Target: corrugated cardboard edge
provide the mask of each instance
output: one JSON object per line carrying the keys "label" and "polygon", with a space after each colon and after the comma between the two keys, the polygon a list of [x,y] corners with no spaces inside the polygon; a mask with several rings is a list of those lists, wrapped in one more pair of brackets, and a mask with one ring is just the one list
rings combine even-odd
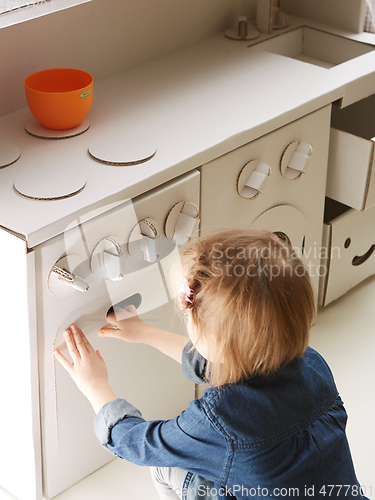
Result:
{"label": "corrugated cardboard edge", "polygon": [[[374,206],[375,204],[375,199],[374,199],[372,204],[368,206],[367,205],[368,197],[370,189],[370,185],[372,178],[372,173],[375,168],[375,144],[373,140],[372,151],[372,155],[370,165],[368,171],[367,183],[366,184],[366,189],[364,197],[363,206],[361,210],[363,211]],[[373,178],[373,182],[375,183],[375,178]],[[375,186],[374,189],[375,191]]]}
{"label": "corrugated cardboard edge", "polygon": [[129,166],[138,165],[146,162],[150,160],[156,155],[157,151],[155,151],[152,155],[142,159],[129,162],[114,162],[106,160],[101,159],[95,156],[88,150],[89,155],[96,161],[103,164],[113,166]]}
{"label": "corrugated cardboard edge", "polygon": [[0,169],[2,169],[10,166],[17,162],[20,158],[21,156],[21,152],[20,155],[14,160],[9,163],[8,163],[4,165],[0,165]]}
{"label": "corrugated cardboard edge", "polygon": [[27,240],[26,235],[18,232],[8,227],[1,225],[0,224],[0,229],[1,229],[24,241],[27,242]]}
{"label": "corrugated cardboard edge", "polygon": [[[91,125],[90,121],[87,127],[77,132],[71,133],[67,135],[55,136],[40,135],[36,133],[34,133],[27,128],[27,123],[24,128],[26,132],[30,135],[39,139],[48,140],[63,140],[72,138],[77,137],[83,134],[89,130]],[[72,129],[67,129],[70,130],[74,130],[74,128]],[[64,130],[60,132],[64,133]]]}
{"label": "corrugated cardboard edge", "polygon": [[332,236],[332,225],[329,223],[324,223],[323,226],[322,242],[322,246],[325,250],[325,256],[321,258],[320,267],[324,266],[326,270],[324,276],[320,276],[319,280],[318,295],[318,302],[319,306],[325,306],[326,304],[327,291],[328,287],[331,258]]}

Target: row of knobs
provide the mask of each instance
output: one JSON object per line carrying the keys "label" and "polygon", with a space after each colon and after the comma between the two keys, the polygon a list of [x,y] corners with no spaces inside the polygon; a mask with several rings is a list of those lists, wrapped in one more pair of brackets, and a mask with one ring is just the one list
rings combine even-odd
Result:
{"label": "row of knobs", "polygon": [[[125,275],[126,256],[122,245],[113,237],[108,236],[99,241],[93,250],[90,257],[90,272],[96,279],[101,280],[120,281]],[[86,280],[78,275],[83,264],[83,260],[75,255],[65,255],[57,261],[50,271],[48,278],[48,287],[52,295],[61,298],[69,296],[76,291],[87,292],[90,286]],[[144,218],[131,231],[126,247],[128,255],[135,260],[150,263],[156,262],[160,254],[161,240],[156,221],[150,218]],[[167,239],[173,243],[179,245],[186,243],[190,238],[199,219],[199,212],[195,204],[183,201],[175,204],[169,212],[164,225],[164,233]]]}
{"label": "row of knobs", "polygon": [[[265,162],[257,160],[251,160],[244,165],[238,177],[237,184],[237,192],[242,198],[249,199],[254,199],[264,192],[269,180],[271,172],[270,166]],[[284,151],[280,160],[280,173],[285,179],[292,180],[299,180],[306,173],[312,154],[312,147],[308,144],[303,142],[295,141],[288,145]]]}

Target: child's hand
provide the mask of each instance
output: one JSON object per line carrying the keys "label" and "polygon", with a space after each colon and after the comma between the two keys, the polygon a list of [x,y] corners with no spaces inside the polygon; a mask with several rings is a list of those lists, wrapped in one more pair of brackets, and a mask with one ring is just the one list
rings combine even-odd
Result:
{"label": "child's hand", "polygon": [[99,336],[104,337],[114,337],[128,342],[135,343],[144,341],[144,334],[148,327],[138,316],[136,308],[133,305],[129,305],[124,308],[116,310],[116,313],[110,313],[107,317],[107,322],[117,328],[102,328],[99,332]]}
{"label": "child's hand", "polygon": [[104,337],[112,337],[133,343],[142,343],[153,347],[181,363],[182,352],[184,347],[188,341],[184,336],[161,329],[155,326],[149,325],[145,323],[138,317],[136,308],[132,305],[129,305],[124,308],[117,310],[116,313],[112,313],[107,316],[107,322],[117,328],[104,328],[99,331],[99,336]]}
{"label": "child's hand", "polygon": [[[104,361],[99,352],[94,350],[84,334],[74,324],[69,329],[64,332],[64,335],[68,349],[73,362],[69,362],[59,350],[53,351],[56,358],[69,373],[79,389],[90,401],[93,405],[96,411],[106,402],[116,398],[108,383],[108,371]],[[99,400],[98,404],[93,404]]]}

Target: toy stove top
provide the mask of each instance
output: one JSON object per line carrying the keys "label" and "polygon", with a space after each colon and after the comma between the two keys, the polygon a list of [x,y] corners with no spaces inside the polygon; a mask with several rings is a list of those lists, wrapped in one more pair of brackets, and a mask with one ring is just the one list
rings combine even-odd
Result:
{"label": "toy stove top", "polygon": [[[52,168],[47,171],[43,168],[35,168],[22,172],[15,180],[13,185],[16,192],[21,196],[29,199],[41,201],[49,201],[66,199],[78,194],[85,188],[87,181],[84,175],[79,171],[68,167],[61,169]],[[151,140],[138,136],[126,136],[121,134],[99,137],[88,146],[88,152],[92,158],[104,165],[127,166],[139,165],[151,159],[156,153],[156,146]],[[44,127],[36,119],[32,118],[25,123],[25,130],[32,136],[38,139],[55,141],[72,139],[85,133],[90,127],[90,122],[87,118],[75,128],[67,130],[54,130]],[[9,167],[19,160],[22,153],[19,146],[9,141],[0,141],[0,168]]]}
{"label": "toy stove top", "polygon": [[[63,231],[76,220],[81,219],[87,220],[142,192],[138,187],[136,194],[120,195],[124,188],[133,184],[134,177],[134,169],[144,169],[157,152],[156,143],[147,137],[122,130],[118,127],[97,127],[86,118],[78,127],[64,131],[56,131],[45,128],[33,119],[27,108],[12,115],[21,114],[23,119],[18,118],[13,131],[8,127],[0,132],[0,196],[2,200],[0,219],[0,225],[26,240],[29,248]],[[141,173],[141,177],[151,178],[152,173],[148,170]]]}

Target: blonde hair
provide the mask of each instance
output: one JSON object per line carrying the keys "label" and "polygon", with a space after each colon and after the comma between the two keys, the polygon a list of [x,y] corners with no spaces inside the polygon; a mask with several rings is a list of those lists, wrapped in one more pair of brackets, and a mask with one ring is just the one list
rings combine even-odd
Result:
{"label": "blonde hair", "polygon": [[315,304],[314,295],[307,270],[286,239],[282,240],[278,234],[249,229],[229,229],[196,238],[181,249],[181,261],[184,277],[194,292],[194,307],[189,313],[196,336],[194,344],[203,339],[214,347],[207,364],[206,376],[213,386],[237,382],[247,376],[269,374],[303,354],[308,345],[309,331],[315,315]]}

